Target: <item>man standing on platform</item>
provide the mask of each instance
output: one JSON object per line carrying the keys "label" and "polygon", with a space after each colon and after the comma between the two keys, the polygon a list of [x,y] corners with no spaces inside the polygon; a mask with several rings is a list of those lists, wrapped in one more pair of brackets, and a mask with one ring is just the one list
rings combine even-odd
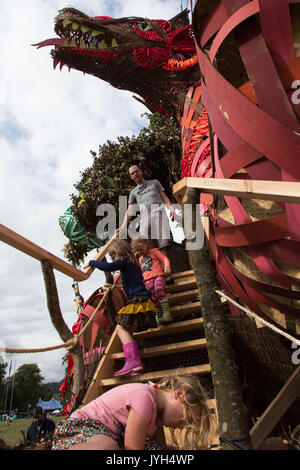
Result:
{"label": "man standing on platform", "polygon": [[171,244],[171,240],[172,236],[170,230],[168,217],[165,210],[165,205],[169,208],[171,221],[174,221],[174,210],[170,201],[166,195],[163,187],[158,180],[145,180],[141,169],[136,165],[132,165],[129,169],[130,178],[136,183],[136,187],[129,193],[128,207],[122,224],[120,228],[116,230],[116,234],[120,234],[120,238],[122,238],[121,234],[125,232],[129,223],[135,216],[137,205],[140,212],[140,229],[139,236],[149,240],[153,248],[158,248],[166,255],[167,249]]}
{"label": "man standing on platform", "polygon": [[33,409],[32,415],[33,417],[33,421],[27,432],[27,438],[30,442],[32,446],[39,443],[42,438],[47,438],[50,434],[54,433],[55,427],[55,422],[47,418],[43,418],[43,410],[40,406]]}

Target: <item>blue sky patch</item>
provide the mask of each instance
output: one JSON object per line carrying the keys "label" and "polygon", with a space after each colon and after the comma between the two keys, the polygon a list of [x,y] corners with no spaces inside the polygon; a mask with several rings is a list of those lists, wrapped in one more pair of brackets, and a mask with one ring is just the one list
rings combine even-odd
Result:
{"label": "blue sky patch", "polygon": [[20,127],[19,127],[12,122],[8,121],[6,121],[0,125],[0,136],[7,140],[9,142],[13,144],[15,144],[18,140],[23,139],[27,140],[29,138],[29,134],[27,130]]}

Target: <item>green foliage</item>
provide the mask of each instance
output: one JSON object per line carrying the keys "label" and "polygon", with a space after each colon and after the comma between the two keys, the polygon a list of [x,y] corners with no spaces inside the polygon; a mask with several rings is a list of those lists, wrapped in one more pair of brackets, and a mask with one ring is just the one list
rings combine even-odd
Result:
{"label": "green foliage", "polygon": [[64,257],[72,264],[78,265],[82,262],[89,251],[89,249],[85,246],[75,243],[69,242],[64,245],[62,252],[64,253]]}
{"label": "green foliage", "polygon": [[3,381],[4,378],[6,373],[6,369],[8,365],[7,363],[1,362],[0,363],[0,386],[2,385]]}
{"label": "green foliage", "polygon": [[[37,364],[24,364],[18,368],[14,375],[14,387],[12,405],[12,409],[17,409],[20,411],[26,411],[29,404],[35,405],[41,397],[45,402],[51,399],[53,395],[52,390],[46,385],[41,383],[44,379],[41,374],[41,372]],[[8,404],[10,404],[13,376],[10,379],[8,398]],[[5,388],[7,385],[7,379],[6,379]]]}
{"label": "green foliage", "polygon": [[[81,180],[74,186],[79,193],[71,195],[73,214],[85,230],[95,236],[96,225],[100,221],[96,214],[96,209],[100,204],[107,203],[112,204],[118,213],[119,195],[127,196],[134,185],[129,176],[128,169],[133,164],[138,164],[143,171],[145,179],[158,179],[164,187],[167,195],[172,199],[172,187],[180,178],[181,141],[179,131],[173,119],[155,113],[153,114],[146,114],[149,120],[149,125],[141,130],[138,136],[126,137],[118,137],[117,142],[108,141],[99,147],[98,155],[92,150],[93,164],[81,173]],[[76,248],[72,247],[76,258]],[[78,251],[78,256],[83,254]],[[117,221],[119,225],[123,222]]]}
{"label": "green foliage", "polygon": [[0,362],[0,410],[3,410],[4,408],[5,401],[6,389],[7,388],[5,379],[6,369],[8,364],[3,362]]}

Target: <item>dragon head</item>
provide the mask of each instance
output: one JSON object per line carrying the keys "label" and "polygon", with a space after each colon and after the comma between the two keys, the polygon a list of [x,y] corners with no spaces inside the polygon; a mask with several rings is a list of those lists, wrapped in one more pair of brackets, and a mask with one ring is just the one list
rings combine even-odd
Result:
{"label": "dragon head", "polygon": [[39,48],[46,46],[55,46],[51,53],[54,61],[54,69],[59,63],[60,69],[65,65],[69,67],[97,77],[120,89],[128,90],[140,96],[147,107],[151,110],[174,116],[179,116],[179,109],[188,88],[199,83],[200,76],[193,36],[192,27],[189,23],[187,9],[168,21],[162,20],[153,20],[137,17],[130,17],[115,19],[108,17],[90,17],[72,7],[60,10],[55,20],[55,32],[59,37],[43,41],[34,45]]}

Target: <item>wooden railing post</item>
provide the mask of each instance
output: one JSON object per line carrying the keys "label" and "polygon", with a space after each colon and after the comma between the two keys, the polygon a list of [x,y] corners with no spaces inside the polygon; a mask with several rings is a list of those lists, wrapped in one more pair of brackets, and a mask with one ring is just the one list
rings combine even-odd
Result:
{"label": "wooden railing post", "polygon": [[[249,426],[245,406],[243,402],[241,387],[238,376],[238,369],[234,357],[231,328],[226,316],[225,306],[221,302],[215,290],[218,286],[215,267],[210,258],[208,249],[205,245],[200,249],[189,249],[189,255],[191,266],[194,270],[199,291],[199,295],[209,358],[218,414],[220,437],[228,440],[235,441],[247,449],[251,449],[251,440],[249,434]],[[200,191],[188,188],[183,198],[183,216],[184,225],[191,227],[194,233],[197,229],[195,221],[200,219],[196,215],[196,207],[200,199]],[[221,441],[222,449],[233,450],[233,446]],[[184,204],[192,204],[193,211],[184,211]],[[192,220],[186,219],[192,216]],[[187,232],[186,237],[190,236]]]}

